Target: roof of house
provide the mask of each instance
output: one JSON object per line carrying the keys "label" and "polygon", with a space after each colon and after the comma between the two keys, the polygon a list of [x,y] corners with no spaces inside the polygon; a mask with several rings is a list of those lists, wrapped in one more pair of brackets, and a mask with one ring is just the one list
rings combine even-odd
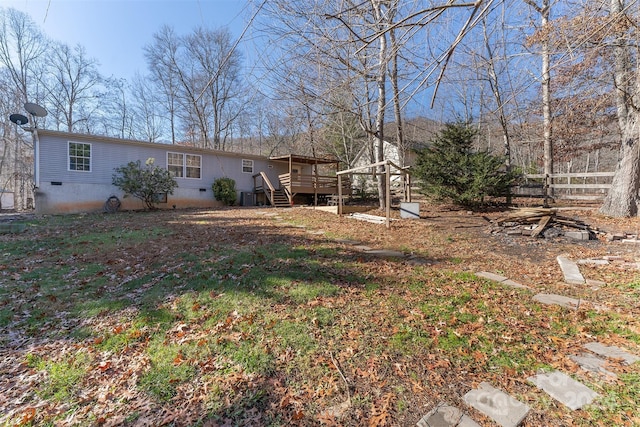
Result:
{"label": "roof of house", "polygon": [[270,160],[265,156],[258,155],[228,151],[216,150],[207,148],[195,147],[187,145],[151,142],[136,140],[111,137],[99,135],[74,133],[60,131],[41,129],[37,129],[39,138],[48,136],[55,137],[66,138],[71,140],[78,139],[85,141],[105,142],[107,143],[155,148],[164,148],[203,154],[250,159]]}
{"label": "roof of house", "polygon": [[331,159],[325,159],[306,156],[289,154],[291,155],[272,157],[268,158],[273,161],[283,161],[295,163],[310,164],[336,164],[341,162],[339,160]]}

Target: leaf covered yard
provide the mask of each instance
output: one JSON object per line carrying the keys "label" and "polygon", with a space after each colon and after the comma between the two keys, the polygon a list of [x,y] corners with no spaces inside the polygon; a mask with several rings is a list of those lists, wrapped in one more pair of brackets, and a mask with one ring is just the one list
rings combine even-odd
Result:
{"label": "leaf covered yard", "polygon": [[[584,344],[595,340],[640,354],[639,283],[636,246],[601,241],[581,242],[490,235],[482,215],[428,206],[421,220],[395,220],[390,228],[307,209],[225,209],[209,211],[169,211],[44,217],[28,220],[25,232],[0,236],[0,426],[70,425],[281,426],[287,425],[412,426],[441,401],[460,407],[481,425],[494,425],[486,416],[464,404],[463,395],[483,381],[489,382],[533,408],[522,425],[640,425],[640,366],[611,361],[608,368],[618,374],[614,381],[584,372],[568,356],[580,352]],[[528,383],[526,378],[541,370],[562,369],[595,390],[601,398],[582,409],[573,412]],[[616,255],[616,263],[584,266],[585,275],[602,285],[565,285],[555,259],[560,254],[577,259]],[[586,301],[575,310],[539,304],[531,297],[538,292],[559,293]],[[531,289],[515,289],[476,276],[478,271],[490,271],[519,281]],[[611,222],[582,212],[590,223],[601,222],[613,229],[633,229],[636,224]],[[364,248],[391,249],[407,256],[379,257]]]}

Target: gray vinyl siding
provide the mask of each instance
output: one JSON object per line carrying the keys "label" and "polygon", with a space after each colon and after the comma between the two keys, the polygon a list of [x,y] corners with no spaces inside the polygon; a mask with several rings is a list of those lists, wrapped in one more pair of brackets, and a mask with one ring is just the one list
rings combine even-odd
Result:
{"label": "gray vinyl siding", "polygon": [[[221,177],[228,177],[236,180],[236,186],[239,191],[253,191],[253,175],[263,171],[268,175],[270,179],[277,182],[278,175],[286,172],[286,165],[270,161],[266,158],[233,153],[209,152],[182,146],[146,143],[134,144],[121,143],[116,140],[101,141],[95,138],[83,138],[77,134],[69,137],[44,135],[40,137],[40,183],[53,182],[60,182],[94,184],[110,184],[115,168],[137,160],[143,163],[149,158],[154,158],[154,165],[166,168],[168,151],[202,156],[201,169],[201,178],[175,178],[180,188],[210,188],[214,180]],[[68,142],[91,144],[91,171],[69,171]],[[242,159],[254,160],[254,174],[242,172]]]}
{"label": "gray vinyl siding", "polygon": [[[152,157],[156,166],[166,168],[168,152],[181,153],[201,156],[201,178],[176,177],[178,188],[169,197],[168,206],[172,206],[172,200],[177,200],[180,207],[200,207],[210,204],[215,205],[211,187],[215,179],[222,177],[228,177],[235,180],[238,193],[254,191],[253,175],[263,172],[277,185],[279,175],[288,171],[287,163],[269,161],[266,157],[247,155],[166,144],[158,144],[60,132],[39,130],[40,165],[40,183],[36,198],[36,210],[45,213],[55,213],[57,209],[64,212],[71,212],[69,204],[79,206],[78,211],[86,211],[90,205],[95,210],[99,210],[106,199],[111,195],[124,196],[117,188],[111,185],[114,169],[137,159],[143,163]],[[69,171],[69,142],[91,144],[91,171]],[[254,160],[253,173],[242,173],[242,159]],[[38,207],[38,198],[41,202],[42,211]]]}

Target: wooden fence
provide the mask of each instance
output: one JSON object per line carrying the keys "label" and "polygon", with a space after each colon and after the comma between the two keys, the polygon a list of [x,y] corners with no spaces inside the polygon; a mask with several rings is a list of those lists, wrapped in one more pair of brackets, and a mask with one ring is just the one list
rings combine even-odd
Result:
{"label": "wooden fence", "polygon": [[521,185],[512,188],[512,193],[515,196],[532,197],[544,197],[547,186],[553,189],[553,198],[576,200],[602,200],[606,195],[610,186],[614,172],[593,172],[591,173],[559,173],[550,175],[540,174],[524,174],[525,182]]}

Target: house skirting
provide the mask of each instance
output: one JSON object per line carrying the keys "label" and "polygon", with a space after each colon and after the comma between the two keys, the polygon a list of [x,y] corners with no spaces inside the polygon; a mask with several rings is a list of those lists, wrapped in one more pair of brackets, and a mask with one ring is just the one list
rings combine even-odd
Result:
{"label": "house skirting", "polygon": [[[111,185],[79,183],[51,182],[41,182],[39,188],[35,190],[35,213],[40,214],[56,214],[102,212],[107,199],[113,195],[119,198],[121,202],[121,210],[139,210],[145,208],[144,204],[138,199],[131,196],[125,197],[123,192]],[[174,194],[168,194],[166,203],[157,203],[156,206],[161,209],[208,208],[223,205],[214,199],[211,188],[179,188],[174,189]]]}

